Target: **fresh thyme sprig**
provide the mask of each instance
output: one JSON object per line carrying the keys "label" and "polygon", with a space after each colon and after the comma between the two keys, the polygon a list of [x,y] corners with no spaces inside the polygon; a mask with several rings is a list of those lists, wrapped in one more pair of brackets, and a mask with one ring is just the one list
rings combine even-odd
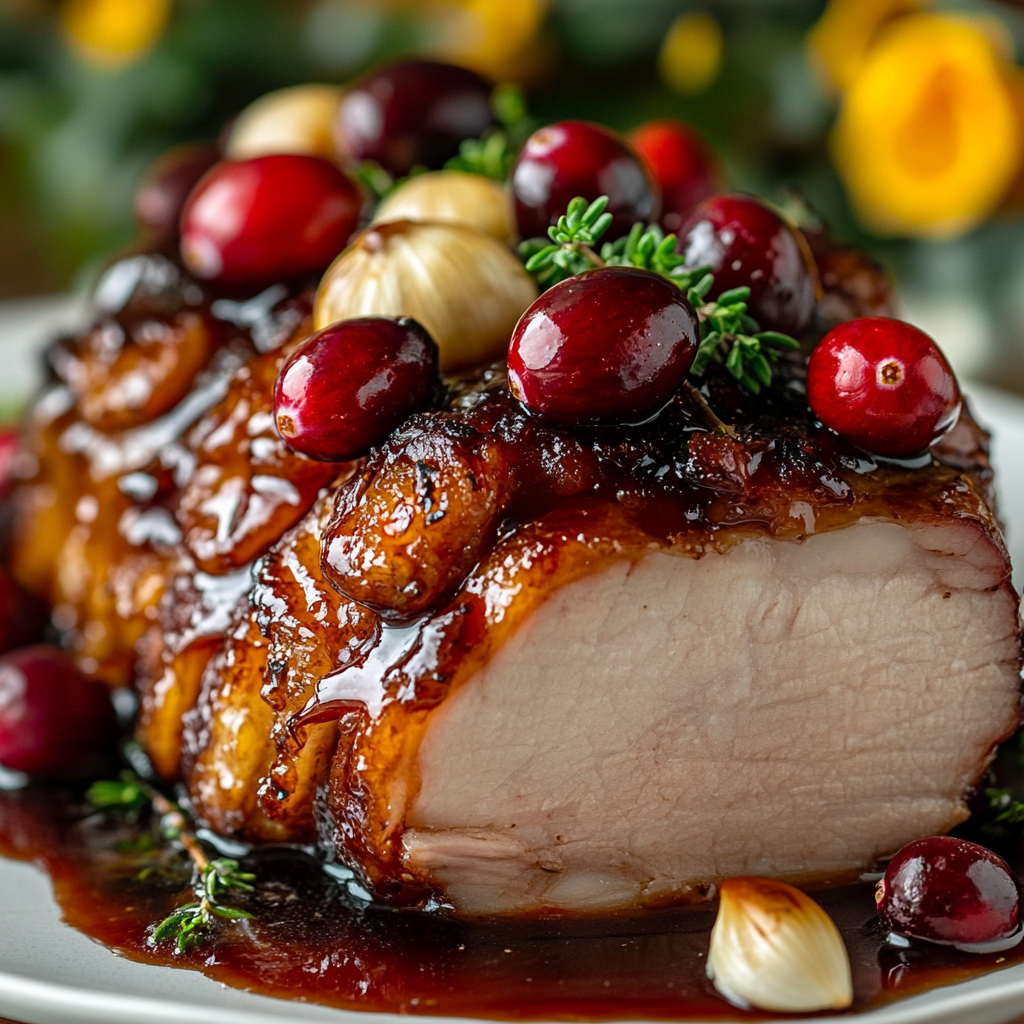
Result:
{"label": "fresh thyme sprig", "polygon": [[165,840],[177,842],[192,861],[194,874],[191,886],[196,901],[180,907],[155,926],[150,941],[154,946],[173,940],[178,952],[187,952],[207,939],[216,919],[235,921],[254,917],[249,911],[223,904],[219,897],[230,891],[249,893],[254,891],[255,874],[241,871],[239,861],[227,858],[209,860],[183,809],[170,801],[153,787],[129,773],[123,773],[119,781],[102,781],[94,783],[87,792],[87,799],[96,810],[111,813],[120,813],[133,821],[149,805],[161,817],[161,835]]}
{"label": "fresh thyme sprig", "polygon": [[732,289],[711,300],[707,298],[715,282],[708,267],[685,268],[685,258],[677,252],[677,236],[664,234],[659,227],[636,223],[626,237],[603,245],[599,257],[594,248],[613,220],[607,211],[608,197],[603,196],[589,204],[581,196],[573,199],[556,225],[548,230],[549,240],[531,239],[523,242],[519,249],[526,268],[544,289],[591,268],[602,266],[629,266],[657,273],[676,283],[694,307],[701,323],[701,341],[690,374],[700,377],[712,362],[723,365],[742,387],[755,395],[772,383],[772,366],[784,351],[799,349],[797,340],[775,331],[762,331],[746,311],[751,289],[744,287]]}

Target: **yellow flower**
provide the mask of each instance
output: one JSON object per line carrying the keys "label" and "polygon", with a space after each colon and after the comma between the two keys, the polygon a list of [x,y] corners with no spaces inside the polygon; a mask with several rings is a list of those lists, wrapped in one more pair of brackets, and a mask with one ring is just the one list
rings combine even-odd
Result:
{"label": "yellow flower", "polygon": [[442,56],[487,75],[496,80],[520,80],[534,72],[537,52],[546,52],[546,48],[537,46],[537,39],[547,10],[547,0],[448,0],[441,7],[441,42],[438,49]]}
{"label": "yellow flower", "polygon": [[61,20],[64,33],[71,46],[88,62],[106,67],[116,67],[130,63],[143,55],[156,43],[167,25],[171,11],[171,0],[65,0],[61,12]]}
{"label": "yellow flower", "polygon": [[851,85],[879,33],[893,20],[903,15],[917,12],[922,8],[921,0],[830,0],[825,12],[809,34],[808,41],[812,57],[822,76],[829,84],[842,92]]}
{"label": "yellow flower", "polygon": [[663,80],[671,89],[684,94],[697,94],[712,84],[719,72],[723,53],[723,35],[719,23],[712,15],[701,13],[686,13],[677,17],[670,27],[662,44],[658,60],[658,69]]}
{"label": "yellow flower", "polygon": [[935,237],[953,236],[979,223],[993,211],[1010,185],[1021,159],[1021,133],[1005,76],[1009,69],[1004,66],[987,30],[965,18],[918,13],[890,25],[870,51],[847,93],[832,140],[833,156],[857,213],[868,226],[882,233]]}

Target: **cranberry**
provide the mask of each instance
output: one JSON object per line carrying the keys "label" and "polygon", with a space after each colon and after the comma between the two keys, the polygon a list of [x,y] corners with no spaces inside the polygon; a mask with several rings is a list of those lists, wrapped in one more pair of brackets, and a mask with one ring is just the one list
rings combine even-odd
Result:
{"label": "cranberry", "polygon": [[923,452],[952,427],[957,420],[961,398],[956,380],[942,353],[928,335],[903,321],[881,317],[867,317],[843,323],[828,333],[811,356],[808,367],[808,402],[818,418],[846,441],[878,455],[897,458],[910,457]]}
{"label": "cranberry", "polygon": [[36,775],[52,775],[74,769],[108,745],[116,735],[116,719],[107,689],[101,684],[83,677],[66,654],[53,646],[38,645],[20,649],[0,657],[0,763],[10,769]]}
{"label": "cranberry", "polygon": [[233,285],[265,284],[283,278],[322,271],[344,247],[358,223],[363,198],[357,185],[329,162],[318,157],[296,154],[276,154],[240,161],[224,161],[213,168],[196,186],[183,211],[181,248],[185,265],[198,277]]}
{"label": "cranberry", "polygon": [[637,154],[621,136],[603,126],[581,121],[563,121],[538,130],[527,141],[515,164],[511,184],[519,233],[524,238],[546,236],[548,228],[556,223],[574,197],[581,196],[592,202],[604,194],[610,198],[607,210],[614,219],[602,241],[613,240],[628,233],[635,222],[649,220],[657,214],[656,188]]}
{"label": "cranberry", "polygon": [[987,946],[1020,935],[1019,896],[1017,883],[1006,862],[985,848],[947,835],[922,839],[903,847],[892,860],[876,889],[876,900],[879,914],[886,925],[895,935],[964,948]]}
{"label": "cranberry", "polygon": [[0,429],[0,498],[7,496],[13,487],[13,476],[16,457],[20,447],[21,439],[20,431],[11,427],[10,429]]}
{"label": "cranberry", "polygon": [[686,219],[696,206],[719,190],[723,177],[717,158],[694,130],[682,122],[672,119],[664,119],[646,123],[633,131],[628,138],[642,158],[662,192],[661,223],[667,233],[678,233]]}
{"label": "cranberry", "polygon": [[678,287],[659,275],[631,268],[609,267],[588,271],[548,289],[522,316],[513,334],[508,357],[510,391],[532,415],[555,424],[607,425],[643,422],[658,413],[680,386],[695,358],[699,337],[697,315]]}
{"label": "cranberry", "polygon": [[339,322],[320,331],[290,356],[278,376],[274,398],[274,416],[279,434],[291,448],[314,459],[340,462],[360,457],[382,442],[409,416],[429,407],[438,379],[438,348],[421,324],[411,318],[364,317]]}
{"label": "cranberry", "polygon": [[805,241],[777,212],[756,198],[743,195],[722,195],[706,200],[690,215],[681,232],[680,251],[684,253],[688,268],[709,266],[716,277],[712,297],[737,287],[749,286],[751,291],[747,309],[762,329],[797,335],[809,324],[815,308],[817,281],[813,258]]}
{"label": "cranberry", "polygon": [[159,158],[150,168],[137,190],[134,199],[134,213],[139,224],[159,240],[174,238],[178,231],[181,214],[189,195],[199,180],[220,159],[219,149],[213,145],[186,144],[172,149]]}
{"label": "cranberry", "polygon": [[491,106],[492,85],[475,73],[459,66],[420,60],[409,60],[395,63],[369,74],[347,92],[340,107],[338,125],[339,147],[357,161],[374,160],[395,177],[405,176],[417,164],[432,169],[439,168],[450,158],[456,155],[463,140],[480,136],[495,124]]}

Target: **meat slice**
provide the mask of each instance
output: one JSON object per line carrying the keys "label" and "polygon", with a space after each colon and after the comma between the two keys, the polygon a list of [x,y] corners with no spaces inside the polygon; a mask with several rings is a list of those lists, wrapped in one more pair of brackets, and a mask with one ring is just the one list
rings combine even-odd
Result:
{"label": "meat slice", "polygon": [[915,837],[946,831],[967,816],[965,797],[1018,720],[1019,638],[1016,600],[1001,539],[973,491],[960,490],[960,507],[945,515],[864,515],[796,541],[736,528],[709,545],[702,534],[665,546],[629,526],[612,507],[570,521],[550,516],[496,547],[445,612],[419,627],[416,640],[374,681],[370,672],[333,678],[320,697],[360,699],[369,710],[352,744],[339,746],[330,800],[338,851],[384,897],[413,900],[431,892],[463,913],[596,912],[698,896],[722,877],[753,872],[807,882],[861,871]]}
{"label": "meat slice", "polygon": [[463,911],[481,913],[552,908],[601,910],[651,901],[733,875],[761,874],[807,880],[863,868],[916,837],[946,831],[966,816],[963,795],[985,766],[995,743],[1017,723],[1017,600],[1006,586],[1004,557],[976,523],[925,524],[867,521],[798,544],[756,538],[698,560],[657,552],[566,585],[546,600],[495,655],[432,713],[416,754],[417,793],[406,810],[402,861]]}

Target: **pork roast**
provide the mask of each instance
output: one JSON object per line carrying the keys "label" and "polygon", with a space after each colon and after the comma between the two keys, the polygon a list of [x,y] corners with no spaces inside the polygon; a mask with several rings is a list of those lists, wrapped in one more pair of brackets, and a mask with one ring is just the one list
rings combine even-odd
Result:
{"label": "pork roast", "polygon": [[[281,356],[308,332],[309,294],[281,287],[246,304],[214,301],[175,267],[162,276],[140,272],[122,303],[87,334],[54,347],[54,382],[36,407],[21,488],[13,563],[20,579],[48,600],[82,668],[116,685],[136,680],[141,698],[140,735],[166,779],[182,778],[198,815],[216,830],[252,841],[312,842],[352,869],[376,897],[409,906],[451,905],[458,913],[590,912],[701,898],[724,876],[757,873],[810,882],[858,873],[910,840],[954,827],[999,744],[1018,724],[1020,649],[1017,600],[993,505],[985,436],[967,412],[930,457],[912,465],[881,462],[843,444],[808,417],[800,354],[780,363],[777,385],[757,398],[740,392],[725,374],[710,370],[703,393],[728,428],[708,422],[701,402],[684,390],[653,424],[607,433],[544,429],[511,400],[501,365],[453,381],[441,407],[410,419],[364,462],[330,467],[285,450],[270,424],[270,390]],[[182,352],[146,362],[154,399],[141,402],[95,381],[136,365],[139,337]],[[219,344],[184,391],[180,367],[198,362],[197,325]],[[119,361],[102,368],[96,336],[121,331]],[[159,333],[136,325],[147,317],[168,326]]]}

